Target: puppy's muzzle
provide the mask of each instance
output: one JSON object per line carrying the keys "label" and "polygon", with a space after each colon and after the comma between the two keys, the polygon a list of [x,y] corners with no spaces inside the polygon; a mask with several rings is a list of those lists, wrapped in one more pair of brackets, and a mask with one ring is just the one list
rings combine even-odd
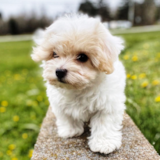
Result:
{"label": "puppy's muzzle", "polygon": [[65,69],[57,69],[56,71],[56,75],[59,81],[62,82],[64,82],[62,80],[67,74],[67,70]]}

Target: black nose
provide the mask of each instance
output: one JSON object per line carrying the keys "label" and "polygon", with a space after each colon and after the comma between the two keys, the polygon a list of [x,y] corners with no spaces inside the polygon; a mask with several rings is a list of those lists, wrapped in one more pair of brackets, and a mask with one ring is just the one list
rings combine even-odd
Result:
{"label": "black nose", "polygon": [[65,77],[67,73],[67,70],[65,69],[57,69],[56,72],[56,77],[57,75],[58,79],[61,79]]}

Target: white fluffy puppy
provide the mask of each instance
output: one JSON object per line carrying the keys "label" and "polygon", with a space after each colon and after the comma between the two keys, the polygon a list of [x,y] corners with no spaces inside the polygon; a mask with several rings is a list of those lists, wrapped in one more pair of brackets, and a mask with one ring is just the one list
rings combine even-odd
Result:
{"label": "white fluffy puppy", "polygon": [[121,132],[123,115],[125,108],[124,104],[125,100],[124,87],[125,89],[125,71],[122,63],[118,60],[118,56],[123,48],[123,41],[119,38],[112,36],[99,20],[82,15],[76,15],[74,16],[66,16],[58,19],[44,31],[42,38],[38,39],[38,44],[33,50],[32,59],[35,61],[42,61],[43,73],[44,80],[47,80],[47,92],[52,110],[55,115],[57,120],[56,122],[59,136],[65,138],[77,136],[81,135],[84,131],[83,125],[85,121],[90,121],[91,135],[88,142],[90,149],[94,152],[99,152],[107,154],[121,147],[122,134]]}

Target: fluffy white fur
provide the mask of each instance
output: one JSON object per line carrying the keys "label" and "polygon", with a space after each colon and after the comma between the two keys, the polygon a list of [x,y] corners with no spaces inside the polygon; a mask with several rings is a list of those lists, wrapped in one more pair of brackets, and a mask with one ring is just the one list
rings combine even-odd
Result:
{"label": "fluffy white fur", "polygon": [[[42,68],[43,66],[43,76],[47,83],[47,95],[49,99],[52,110],[58,120],[56,122],[58,130],[58,134],[60,137],[67,138],[81,135],[84,131],[83,126],[84,122],[90,121],[91,135],[88,142],[90,149],[94,152],[99,152],[107,154],[121,147],[122,134],[121,132],[123,115],[125,108],[124,104],[125,100],[124,87],[125,89],[125,71],[122,63],[118,60],[118,56],[123,48],[123,41],[119,38],[112,36],[99,20],[85,16],[75,16],[68,16],[60,18],[44,31],[42,37],[39,37],[37,46],[34,48],[32,56],[33,60],[38,61],[43,61]],[[55,72],[57,68],[67,69],[68,71],[63,83],[58,81]],[[77,54],[84,52],[89,58],[88,62],[82,63],[76,61]],[[53,51],[56,51],[58,58],[52,58]]]}

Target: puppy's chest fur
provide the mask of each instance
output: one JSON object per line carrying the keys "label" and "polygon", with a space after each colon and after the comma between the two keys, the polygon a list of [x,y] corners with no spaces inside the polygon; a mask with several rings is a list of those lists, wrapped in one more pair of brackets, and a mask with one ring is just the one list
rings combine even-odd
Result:
{"label": "puppy's chest fur", "polygon": [[[94,114],[99,110],[104,107],[106,100],[107,96],[102,96],[102,93],[98,92],[98,93],[91,90],[91,91],[75,93],[74,91],[70,92],[60,92],[55,89],[55,88],[53,89],[52,87],[48,87],[47,90],[48,95],[50,103],[51,103],[52,109],[54,113],[58,112],[58,111],[62,112],[67,115],[72,117],[75,119],[81,120],[85,122],[89,120],[92,116]],[[57,97],[56,99],[52,97]]]}

